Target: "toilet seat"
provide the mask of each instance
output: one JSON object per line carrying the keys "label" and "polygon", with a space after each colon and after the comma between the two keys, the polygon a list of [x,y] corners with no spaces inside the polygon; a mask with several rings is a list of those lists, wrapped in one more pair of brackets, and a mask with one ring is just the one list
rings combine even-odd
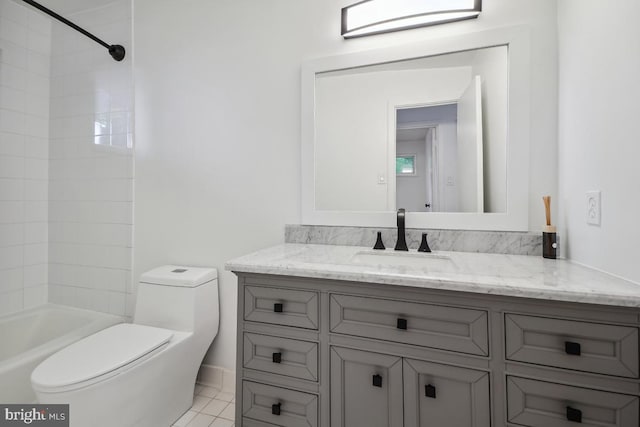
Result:
{"label": "toilet seat", "polygon": [[136,324],[127,324],[116,325],[98,332],[71,345],[56,353],[40,364],[33,372],[31,378],[33,387],[38,391],[52,393],[72,390],[84,387],[107,379],[133,367],[160,351],[166,346],[174,334],[171,330]]}

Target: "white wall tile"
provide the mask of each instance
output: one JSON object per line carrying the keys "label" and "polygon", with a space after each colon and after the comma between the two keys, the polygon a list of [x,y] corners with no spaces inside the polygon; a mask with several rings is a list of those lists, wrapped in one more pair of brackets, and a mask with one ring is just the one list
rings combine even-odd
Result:
{"label": "white wall tile", "polygon": [[42,264],[39,264],[27,266],[24,267],[24,286],[25,288],[44,285],[46,286],[48,282],[48,266],[47,262]]}
{"label": "white wall tile", "polygon": [[23,304],[25,309],[41,305],[47,303],[48,297],[48,286],[46,284],[37,286],[24,289],[24,300]]}
{"label": "white wall tile", "polygon": [[21,290],[23,287],[23,269],[21,268],[17,268],[0,270],[0,295],[7,292]]}
{"label": "white wall tile", "polygon": [[25,46],[27,42],[27,28],[24,26],[18,23],[8,19],[3,16],[0,19],[0,38],[7,41],[14,43],[18,45]]}
{"label": "white wall tile", "polygon": [[[0,178],[0,200],[9,201],[13,201],[22,200],[24,193],[24,180],[20,179],[6,178]],[[0,242],[1,245],[1,239]]]}
{"label": "white wall tile", "polygon": [[12,133],[25,134],[25,122],[26,124],[25,114],[21,112],[6,109],[2,109],[0,112],[0,132],[8,132]]}
{"label": "white wall tile", "polygon": [[22,223],[24,218],[25,207],[23,201],[0,201],[0,224],[13,223]]}
{"label": "white wall tile", "polygon": [[91,292],[90,308],[97,311],[104,312],[110,312],[110,301],[109,294],[107,291],[96,289]]}
{"label": "white wall tile", "polygon": [[124,316],[126,312],[126,305],[125,294],[120,292],[109,292],[109,313],[117,315]]}
{"label": "white wall tile", "polygon": [[40,93],[35,93],[27,90],[26,95],[26,101],[25,106],[27,111],[32,115],[38,116],[44,118],[48,120],[49,114],[49,97],[46,96]]}
{"label": "white wall tile", "polygon": [[24,243],[24,233],[25,225],[21,223],[16,223],[4,224],[0,223],[0,247],[12,246],[21,245]]}
{"label": "white wall tile", "polygon": [[43,243],[48,243],[48,229],[49,227],[48,222],[42,221],[44,222],[30,222],[24,224],[24,244]]}
{"label": "white wall tile", "polygon": [[52,263],[85,266],[91,266],[127,270],[131,269],[131,249],[124,247],[118,247],[87,245],[78,244],[56,243],[49,243],[50,251],[49,258]]}
{"label": "white wall tile", "polygon": [[0,86],[0,108],[11,111],[24,113],[26,108],[26,101],[27,95],[24,89],[19,88],[15,88],[8,86]]}
{"label": "white wall tile", "polygon": [[4,132],[0,132],[0,156],[17,157],[23,156],[25,151],[25,135]]}
{"label": "white wall tile", "polygon": [[48,245],[45,243],[39,243],[35,244],[24,244],[24,256],[23,265],[28,266],[46,264],[48,261]]}
{"label": "white wall tile", "polygon": [[20,68],[7,64],[2,64],[2,73],[0,73],[0,86],[10,87],[15,89],[24,90],[26,89],[26,77],[24,69]]}
{"label": "white wall tile", "polygon": [[9,269],[21,268],[23,265],[23,246],[10,246],[8,247],[0,247],[0,270]]}
{"label": "white wall tile", "polygon": [[30,114],[24,114],[25,122],[25,129],[24,133],[29,136],[44,138],[48,137],[48,129],[49,125],[48,121],[48,117],[35,116]]}
{"label": "white wall tile", "polygon": [[18,290],[5,293],[0,296],[0,316],[6,314],[19,311],[23,309],[23,300],[24,295],[22,290]]}
{"label": "white wall tile", "polygon": [[46,159],[48,162],[49,150],[49,143],[48,138],[41,138],[30,136],[25,137],[24,152],[25,157],[29,158],[33,158]]}
{"label": "white wall tile", "polygon": [[26,223],[33,222],[43,222],[48,221],[48,213],[49,207],[47,201],[24,201],[24,220]]}
{"label": "white wall tile", "polygon": [[50,64],[49,55],[31,50],[27,50],[27,67],[30,73],[46,78],[48,81],[49,71],[49,66]]}
{"label": "white wall tile", "polygon": [[23,157],[18,157],[0,156],[0,178],[23,178],[24,174],[25,166]]}
{"label": "white wall tile", "polygon": [[9,19],[22,25],[28,25],[28,11],[25,6],[12,1],[2,1],[0,4],[0,14],[5,18]]}
{"label": "white wall tile", "polygon": [[24,167],[24,177],[28,179],[37,180],[48,180],[48,159],[32,158],[25,158]]}
{"label": "white wall tile", "polygon": [[27,17],[27,26],[31,32],[33,32],[49,36],[51,35],[52,24],[52,20],[48,17],[40,13],[29,13]]}
{"label": "white wall tile", "polygon": [[27,49],[23,46],[19,45],[3,39],[0,39],[0,50],[2,50],[2,55],[0,55],[0,63],[7,64],[18,68],[25,69],[27,66]]}
{"label": "white wall tile", "polygon": [[45,34],[34,31],[30,31],[27,35],[27,48],[34,51],[47,56],[47,62],[51,51],[51,38],[50,34]]}
{"label": "white wall tile", "polygon": [[24,179],[24,199],[27,201],[47,201],[48,195],[48,183],[46,180]]}

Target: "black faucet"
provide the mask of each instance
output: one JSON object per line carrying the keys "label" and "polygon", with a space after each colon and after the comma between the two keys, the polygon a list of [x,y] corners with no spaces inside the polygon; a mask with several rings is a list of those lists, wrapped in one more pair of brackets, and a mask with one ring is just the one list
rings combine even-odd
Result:
{"label": "black faucet", "polygon": [[407,247],[405,235],[405,209],[401,208],[397,212],[397,217],[398,237],[397,242],[395,246],[395,251],[408,251],[408,247]]}

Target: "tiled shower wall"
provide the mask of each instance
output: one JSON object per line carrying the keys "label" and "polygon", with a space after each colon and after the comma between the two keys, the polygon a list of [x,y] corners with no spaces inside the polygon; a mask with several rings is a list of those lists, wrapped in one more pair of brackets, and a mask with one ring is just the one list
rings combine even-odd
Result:
{"label": "tiled shower wall", "polygon": [[109,43],[122,44],[128,51],[123,62],[115,62],[104,48],[65,26],[54,22],[52,32],[49,189],[49,298],[51,302],[123,315],[127,312],[127,296],[131,288],[133,174],[132,128],[133,91],[131,49],[131,0],[114,2],[102,7],[65,16]]}
{"label": "tiled shower wall", "polygon": [[0,5],[0,315],[41,304],[47,302],[47,205],[49,98],[50,81],[49,77],[51,25],[49,19],[23,6],[8,0],[1,0]]}

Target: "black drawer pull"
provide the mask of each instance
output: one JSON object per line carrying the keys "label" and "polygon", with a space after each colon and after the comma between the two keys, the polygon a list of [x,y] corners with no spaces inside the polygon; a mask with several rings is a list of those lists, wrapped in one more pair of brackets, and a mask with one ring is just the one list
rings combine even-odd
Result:
{"label": "black drawer pull", "polygon": [[431,398],[436,398],[436,387],[430,384],[426,385],[425,386],[425,396]]}
{"label": "black drawer pull", "polygon": [[278,417],[281,413],[281,403],[277,403],[279,404],[273,404],[271,410],[272,408],[272,414],[274,415],[278,415]]}
{"label": "black drawer pull", "polygon": [[407,320],[402,318],[398,318],[397,321],[397,329],[406,330],[407,330]]}
{"label": "black drawer pull", "polygon": [[582,414],[581,410],[576,409],[569,406],[567,406],[566,409],[566,417],[568,421],[576,422],[578,423],[582,423]]}
{"label": "black drawer pull", "polygon": [[276,353],[272,353],[272,362],[275,363],[281,363],[282,359],[282,353],[280,352],[274,352]]}
{"label": "black drawer pull", "polygon": [[377,375],[373,375],[373,386],[378,387],[382,387],[382,378],[381,376],[376,374]]}
{"label": "black drawer pull", "polygon": [[282,313],[283,311],[283,304],[281,303],[275,303],[273,308],[274,312],[278,313]]}
{"label": "black drawer pull", "polygon": [[570,355],[581,355],[581,346],[580,344],[575,342],[565,341],[565,352]]}

